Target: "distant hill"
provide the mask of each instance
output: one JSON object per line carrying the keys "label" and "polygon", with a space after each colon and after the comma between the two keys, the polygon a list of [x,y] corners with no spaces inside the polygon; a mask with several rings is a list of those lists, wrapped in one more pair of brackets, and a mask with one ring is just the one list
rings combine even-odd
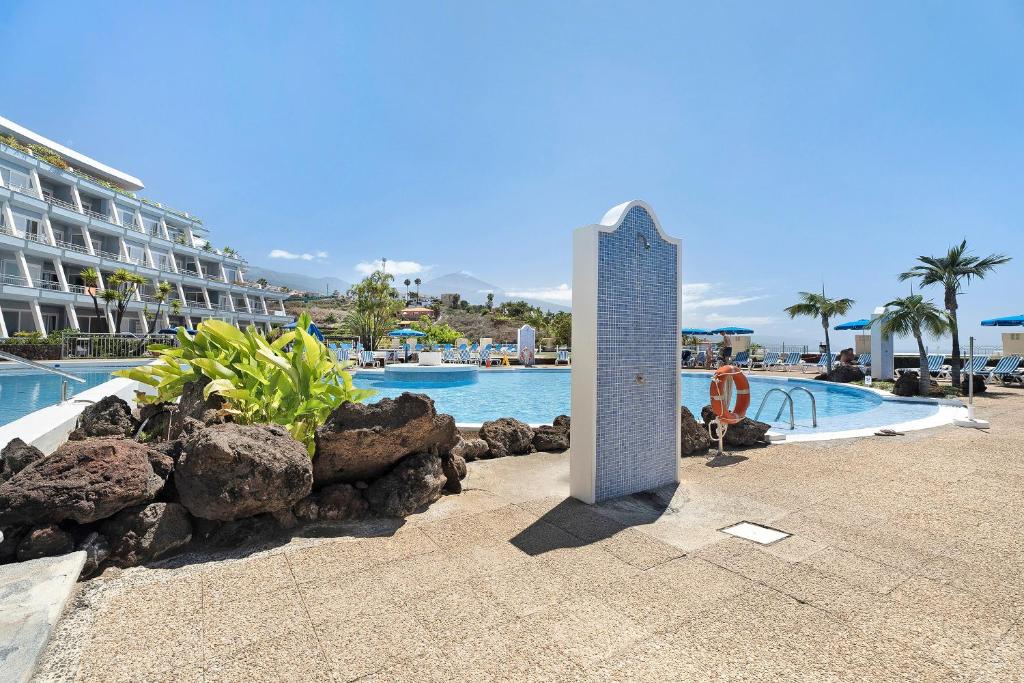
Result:
{"label": "distant hill", "polygon": [[[466,300],[473,304],[484,304],[488,293],[494,293],[495,305],[510,300],[522,300],[543,310],[557,311],[569,311],[570,307],[562,305],[539,300],[520,297],[509,297],[501,287],[482,280],[472,275],[462,272],[456,272],[437,277],[423,283],[420,288],[420,294],[427,296],[439,296],[446,293],[458,293],[462,299]],[[399,286],[400,291],[404,291],[403,287]]]}
{"label": "distant hill", "polygon": [[324,294],[331,294],[335,289],[343,293],[350,287],[350,283],[335,277],[328,276],[318,277],[294,273],[288,273],[250,265],[246,271],[246,280],[253,281],[264,278],[272,285],[284,286],[294,290],[316,292]]}

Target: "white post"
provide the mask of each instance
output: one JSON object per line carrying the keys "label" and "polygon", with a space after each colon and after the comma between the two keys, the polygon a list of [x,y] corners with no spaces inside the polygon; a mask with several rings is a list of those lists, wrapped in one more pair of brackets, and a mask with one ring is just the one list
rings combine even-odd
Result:
{"label": "white post", "polygon": [[970,365],[968,369],[968,386],[969,390],[967,410],[968,414],[966,419],[959,419],[955,420],[955,424],[962,427],[978,429],[988,429],[991,424],[987,421],[974,418],[974,411],[973,399],[974,391],[974,368],[973,364],[974,352],[974,338],[972,335],[969,339],[969,353]]}
{"label": "white post", "polygon": [[[649,204],[633,200],[610,209],[600,223],[575,230],[573,237],[573,365],[571,385],[570,494],[588,504],[679,482],[680,460],[681,350],[681,242],[665,234]],[[643,415],[643,428],[637,426],[636,415]]]}
{"label": "white post", "polygon": [[875,380],[891,380],[894,376],[894,341],[892,335],[885,335],[882,329],[882,323],[887,310],[885,306],[874,309],[871,319],[871,377]]}

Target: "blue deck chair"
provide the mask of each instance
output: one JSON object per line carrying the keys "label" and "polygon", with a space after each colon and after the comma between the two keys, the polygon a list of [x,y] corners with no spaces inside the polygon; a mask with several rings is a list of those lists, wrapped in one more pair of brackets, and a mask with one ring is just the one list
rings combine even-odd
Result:
{"label": "blue deck chair", "polygon": [[471,354],[468,348],[464,345],[458,350],[458,362],[464,364],[470,364],[472,360]]}
{"label": "blue deck chair", "polygon": [[739,351],[732,360],[731,365],[738,367],[746,367],[749,369],[751,366],[749,351]]}
{"label": "blue deck chair", "polygon": [[456,363],[456,352],[452,349],[448,348],[442,350],[442,363]]}
{"label": "blue deck chair", "polygon": [[799,367],[802,364],[800,352],[788,352],[785,357],[783,357],[777,365],[782,371],[787,371],[791,368]]}
{"label": "blue deck chair", "polygon": [[871,361],[872,353],[864,353],[859,356],[857,361],[860,368],[866,373],[871,365]]}
{"label": "blue deck chair", "polygon": [[982,375],[987,374],[986,369],[988,362],[988,355],[975,355],[971,361],[965,365],[961,372],[961,375],[972,373],[976,375]]}
{"label": "blue deck chair", "polygon": [[381,360],[376,358],[371,350],[362,350],[359,355],[361,367],[365,367],[368,365],[373,366],[381,364]]}
{"label": "blue deck chair", "polygon": [[817,363],[805,363],[801,365],[801,372],[805,372],[808,368],[812,371],[817,370],[830,371],[835,361],[836,353],[830,354],[822,354],[821,357]]}
{"label": "blue deck chair", "polygon": [[566,349],[558,349],[556,352],[555,366],[563,362],[567,365],[571,364],[570,363],[570,352]]}
{"label": "blue deck chair", "polygon": [[991,372],[991,376],[1000,381],[1003,385],[1013,382],[1024,384],[1024,379],[1019,370],[1022,360],[1020,356],[1016,355],[1012,355],[1001,358]]}
{"label": "blue deck chair", "polygon": [[692,356],[692,349],[683,349],[681,355],[681,363],[682,367],[688,367]]}
{"label": "blue deck chair", "polygon": [[706,350],[700,350],[692,360],[691,367],[703,366],[706,361]]}
{"label": "blue deck chair", "polygon": [[774,366],[780,363],[781,352],[768,351],[770,352],[765,352],[764,358],[760,361],[755,361],[752,365],[753,368],[758,368],[765,370],[769,369]]}

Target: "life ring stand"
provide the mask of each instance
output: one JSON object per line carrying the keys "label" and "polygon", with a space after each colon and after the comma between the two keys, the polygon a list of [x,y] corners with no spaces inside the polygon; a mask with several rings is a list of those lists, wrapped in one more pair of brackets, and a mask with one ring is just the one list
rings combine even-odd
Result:
{"label": "life ring stand", "polygon": [[[731,365],[726,365],[717,369],[712,378],[709,391],[711,403],[711,408],[715,415],[716,431],[717,435],[712,433],[710,422],[708,426],[709,436],[713,439],[717,438],[719,446],[718,455],[723,455],[724,437],[729,425],[735,424],[743,419],[750,404],[750,395],[749,380],[739,367]],[[735,406],[729,408],[734,395],[736,399]]]}

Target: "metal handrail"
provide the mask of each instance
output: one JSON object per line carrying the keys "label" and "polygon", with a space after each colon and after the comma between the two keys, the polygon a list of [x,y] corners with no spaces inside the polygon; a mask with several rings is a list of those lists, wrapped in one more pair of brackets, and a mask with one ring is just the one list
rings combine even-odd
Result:
{"label": "metal handrail", "polygon": [[[787,393],[791,398],[791,411],[792,409],[792,392],[799,390],[804,392],[811,398],[812,414],[812,426],[816,428],[818,426],[816,414],[816,399],[812,392],[805,387],[797,386],[790,389]],[[779,414],[775,416],[777,421],[780,414],[781,416],[782,407],[780,406]]]}
{"label": "metal handrail", "polygon": [[5,359],[32,368],[60,376],[62,377],[60,403],[67,401],[68,395],[68,379],[82,383],[86,383],[86,379],[74,374],[67,372],[11,354],[6,352],[0,351],[0,359]]}
{"label": "metal handrail", "polygon": [[780,408],[779,413],[775,419],[777,421],[787,400],[789,404],[790,418],[790,430],[795,429],[795,418],[792,396],[784,390],[778,387],[774,387],[767,392],[763,397],[754,418],[755,422],[758,419],[767,400],[773,392],[778,392],[784,396],[783,404]]}

